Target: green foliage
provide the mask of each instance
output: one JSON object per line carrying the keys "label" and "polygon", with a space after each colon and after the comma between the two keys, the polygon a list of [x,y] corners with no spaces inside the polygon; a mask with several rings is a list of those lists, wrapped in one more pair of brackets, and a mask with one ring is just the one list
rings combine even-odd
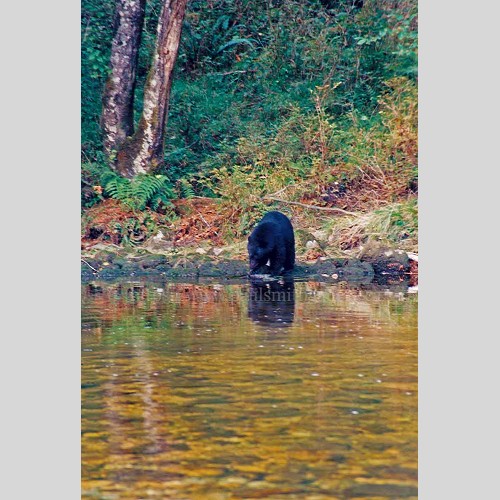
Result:
{"label": "green foliage", "polygon": [[147,206],[155,210],[159,208],[160,204],[169,205],[174,193],[171,187],[169,179],[164,175],[139,174],[132,180],[122,177],[112,171],[107,171],[101,176],[101,180],[104,190],[104,194],[111,198],[116,199],[124,203],[134,210],[144,210]]}
{"label": "green foliage", "polygon": [[82,72],[81,87],[81,116],[82,150],[90,158],[95,160],[99,150],[102,146],[99,122],[101,111],[101,98],[103,86],[108,73],[109,61],[112,36],[112,27],[115,1],[109,0],[82,0],[81,9],[81,27],[82,33],[81,56],[81,68]]}
{"label": "green foliage", "polygon": [[[187,10],[171,95],[166,144],[164,172],[173,181],[219,168],[221,157],[226,164],[240,164],[238,146],[242,140],[259,134],[269,137],[287,120],[292,109],[306,117],[316,106],[310,97],[317,87],[339,84],[335,92],[328,95],[322,106],[332,122],[342,125],[349,120],[348,115],[353,112],[371,119],[377,113],[378,99],[384,88],[384,82],[398,76],[405,76],[415,82],[417,63],[417,4],[415,0],[404,0],[396,6],[387,0],[373,0],[356,10],[349,1],[330,2],[291,0],[286,2],[257,0],[216,2],[209,6],[200,0],[191,0]],[[114,1],[83,0],[82,8],[82,140],[87,156],[93,161],[100,148],[99,120],[101,96],[109,58]],[[161,1],[148,2],[139,59],[136,108],[138,117],[141,107],[142,91],[156,37],[156,23]]]}
{"label": "green foliage", "polygon": [[230,2],[221,7],[208,9],[205,3],[193,1],[190,5],[184,23],[184,28],[181,48],[178,61],[189,73],[207,69],[214,70],[230,67],[234,59],[235,54],[247,52],[255,48],[257,40],[244,35],[251,34],[251,27],[244,24],[237,18],[236,3]]}
{"label": "green foliage", "polygon": [[100,163],[94,162],[83,162],[81,170],[81,206],[83,210],[91,207],[103,199],[102,193],[100,188],[101,180],[101,176],[105,167]]}
{"label": "green foliage", "polygon": [[[238,140],[233,155],[221,153],[212,160],[220,165],[198,176],[198,182],[221,200],[221,210],[237,218],[229,221],[232,225],[238,225],[238,234],[244,234],[248,226],[246,219],[253,220],[268,207],[267,203],[273,198],[302,203],[322,204],[321,195],[338,182],[346,187],[346,192],[339,201],[345,203],[349,211],[352,207],[370,212],[377,207],[398,203],[412,195],[410,187],[417,179],[417,97],[415,84],[406,78],[400,77],[388,81],[377,100],[378,110],[371,118],[351,112],[342,122],[326,112],[325,104],[337,90],[328,86],[319,87],[310,95],[315,107],[305,114],[299,107],[291,107],[279,126],[270,135],[256,130],[252,135]],[[352,233],[355,237],[352,241],[361,242],[356,233]],[[386,228],[399,225],[391,222]],[[410,221],[403,217],[403,225]],[[234,157],[237,163],[232,163]]]}
{"label": "green foliage", "polygon": [[[82,148],[86,159],[82,184],[82,207],[90,207],[104,197],[114,197],[136,208],[166,203],[174,194],[180,197],[209,196],[219,198],[230,228],[236,228],[237,235],[243,235],[269,206],[262,199],[279,192],[278,198],[321,205],[321,193],[336,181],[347,185],[347,208],[368,211],[405,202],[411,194],[408,187],[417,182],[417,0],[370,0],[360,9],[352,9],[352,1],[288,0],[226,0],[208,3],[198,0],[191,0],[188,5],[171,93],[164,160],[155,176],[139,176],[133,181],[121,178],[103,166],[99,127],[102,89],[106,78],[112,35],[113,1],[82,0]],[[137,71],[136,120],[142,107],[142,93],[156,38],[156,26],[161,0],[148,0]],[[410,227],[416,221],[405,216],[401,217],[402,225]],[[397,228],[398,222],[391,220],[387,229]]]}
{"label": "green foliage", "polygon": [[192,185],[191,184],[187,179],[181,178],[183,179],[179,179],[178,184],[180,197],[184,198],[189,199],[193,198],[195,196],[195,192]]}
{"label": "green foliage", "polygon": [[171,200],[174,196],[174,190],[167,176],[160,174],[140,174],[131,180],[121,176],[106,166],[98,163],[87,162],[82,165],[82,208],[89,208],[104,198],[112,198],[124,203],[133,210],[143,210],[147,207],[157,211],[160,207],[171,206]]}
{"label": "green foliage", "polygon": [[255,40],[248,39],[242,38],[235,38],[224,44],[218,48],[216,52],[217,54],[232,46],[237,45],[246,44],[252,48],[254,48],[254,44],[251,42],[255,42]]}

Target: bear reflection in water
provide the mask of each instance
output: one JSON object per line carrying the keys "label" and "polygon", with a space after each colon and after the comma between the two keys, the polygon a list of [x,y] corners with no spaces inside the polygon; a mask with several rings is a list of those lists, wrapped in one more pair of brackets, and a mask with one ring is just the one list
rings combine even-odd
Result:
{"label": "bear reflection in water", "polygon": [[286,281],[280,280],[281,281],[263,282],[251,282],[248,303],[248,316],[251,320],[264,326],[288,327],[294,322],[295,297],[294,284],[293,280]]}

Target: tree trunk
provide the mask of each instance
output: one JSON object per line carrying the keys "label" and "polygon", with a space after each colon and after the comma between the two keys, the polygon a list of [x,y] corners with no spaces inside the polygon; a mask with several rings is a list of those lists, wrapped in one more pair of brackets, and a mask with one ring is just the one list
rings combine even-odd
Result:
{"label": "tree trunk", "polygon": [[134,130],[133,115],[133,106],[138,54],[145,13],[146,0],[117,0],[114,23],[115,32],[112,43],[110,67],[111,71],[106,83],[103,95],[103,109],[101,119],[101,125],[103,132],[103,143],[105,152],[109,155],[118,150],[128,136],[132,135]]}
{"label": "tree trunk", "polygon": [[165,128],[167,119],[169,97],[172,80],[172,73],[177,56],[187,0],[164,0],[158,23],[156,47],[152,65],[145,85],[143,111],[136,131],[133,136],[127,138],[118,152],[116,168],[122,175],[131,178],[140,173],[145,173],[155,169],[163,160]]}

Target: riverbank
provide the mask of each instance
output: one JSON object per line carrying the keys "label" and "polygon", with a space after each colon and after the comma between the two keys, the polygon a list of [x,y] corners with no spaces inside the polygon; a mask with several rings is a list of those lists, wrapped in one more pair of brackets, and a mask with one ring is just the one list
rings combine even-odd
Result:
{"label": "riverbank", "polygon": [[[129,249],[114,245],[97,244],[82,253],[81,264],[81,278],[83,283],[95,280],[109,281],[124,278],[155,278],[195,280],[201,278],[217,278],[223,280],[235,278],[247,278],[248,262],[240,248],[243,244],[227,248],[213,248],[211,252],[201,247],[163,251],[140,248]],[[360,252],[359,256],[335,258],[324,256],[311,260],[299,257],[291,277],[326,282],[354,281],[368,284],[375,280],[389,283],[408,282],[408,286],[415,286],[418,282],[418,263],[415,256],[402,250],[383,248],[370,248]]]}

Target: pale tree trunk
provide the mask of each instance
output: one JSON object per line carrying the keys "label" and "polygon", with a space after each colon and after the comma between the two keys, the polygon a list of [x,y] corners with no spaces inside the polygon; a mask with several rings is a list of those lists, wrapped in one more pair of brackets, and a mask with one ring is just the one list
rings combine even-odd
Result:
{"label": "pale tree trunk", "polygon": [[144,19],[146,0],[117,0],[116,7],[114,25],[115,32],[112,43],[110,67],[111,71],[106,83],[103,95],[103,110],[101,118],[101,125],[103,133],[103,143],[105,152],[109,155],[118,150],[128,136],[132,135],[134,130],[133,113],[133,108],[137,61]]}
{"label": "pale tree trunk", "polygon": [[117,170],[124,176],[131,178],[140,173],[147,173],[154,169],[163,161],[165,129],[167,118],[168,106],[173,70],[177,56],[187,0],[164,0],[158,23],[155,53],[145,86],[144,95],[143,111],[136,131],[132,137],[127,138],[118,152],[116,166]]}

